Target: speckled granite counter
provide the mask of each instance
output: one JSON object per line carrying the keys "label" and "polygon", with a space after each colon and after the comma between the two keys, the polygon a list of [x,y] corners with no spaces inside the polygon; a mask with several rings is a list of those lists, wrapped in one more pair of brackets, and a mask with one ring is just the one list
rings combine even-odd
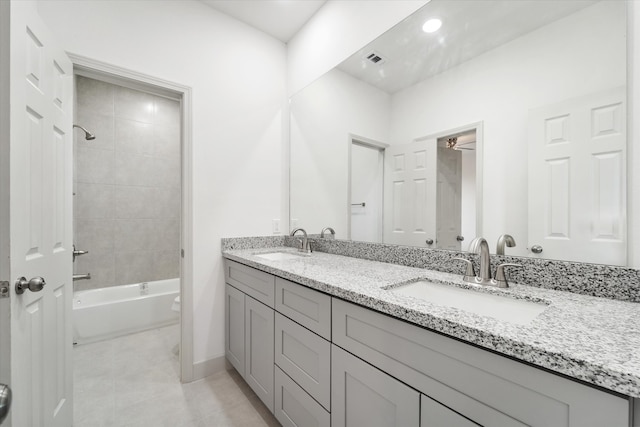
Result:
{"label": "speckled granite counter", "polygon": [[255,255],[276,251],[296,253],[295,249],[288,247],[227,250],[222,253],[224,257],[343,299],[465,341],[631,397],[640,397],[640,304],[613,300],[514,284],[507,290],[473,287],[472,291],[507,294],[513,297],[545,302],[550,305],[528,325],[524,326],[500,321],[390,292],[389,288],[421,278],[468,288],[458,275],[317,252],[310,256],[281,261],[268,261]]}

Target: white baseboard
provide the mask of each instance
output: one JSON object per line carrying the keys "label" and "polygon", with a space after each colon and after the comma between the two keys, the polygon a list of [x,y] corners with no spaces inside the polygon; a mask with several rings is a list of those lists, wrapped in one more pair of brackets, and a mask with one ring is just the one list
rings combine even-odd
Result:
{"label": "white baseboard", "polygon": [[225,355],[218,357],[201,362],[193,364],[193,378],[186,382],[195,381],[228,369],[227,363]]}

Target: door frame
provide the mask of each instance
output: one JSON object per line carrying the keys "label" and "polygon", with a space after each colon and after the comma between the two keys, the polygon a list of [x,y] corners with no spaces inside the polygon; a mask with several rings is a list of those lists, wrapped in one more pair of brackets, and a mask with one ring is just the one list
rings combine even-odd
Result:
{"label": "door frame", "polygon": [[183,383],[194,380],[193,340],[193,234],[193,188],[192,151],[192,87],[176,83],[79,55],[67,52],[74,66],[74,75],[80,75],[146,92],[150,90],[157,95],[170,97],[179,101],[181,105],[181,245],[182,254],[180,277],[180,296],[181,300],[180,321],[180,376]]}
{"label": "door frame", "polygon": [[[11,281],[10,275],[10,230],[9,226],[10,206],[9,194],[10,166],[9,153],[10,131],[10,107],[9,103],[10,81],[10,1],[0,1],[0,281]],[[0,383],[11,384],[11,352],[10,329],[11,321],[10,298],[0,298]],[[9,422],[11,418],[11,413],[5,422]]]}
{"label": "door frame", "polygon": [[412,141],[417,142],[432,139],[438,140],[444,137],[456,134],[467,132],[475,129],[476,135],[476,178],[475,182],[476,192],[476,236],[482,236],[482,227],[484,215],[483,206],[483,166],[484,160],[483,137],[483,121],[480,121],[441,131],[425,136],[417,138]]}
{"label": "door frame", "polygon": [[[380,151],[382,154],[384,162],[385,149],[390,145],[365,137],[350,133],[348,135],[348,172],[347,183],[348,181],[346,210],[347,214],[347,239],[351,240],[351,210],[352,196],[351,192],[352,176],[352,147],[353,143]],[[382,175],[382,181],[383,185],[382,194],[382,207],[384,207],[384,168],[383,166]],[[383,232],[384,230],[384,208],[380,216],[382,222]]]}

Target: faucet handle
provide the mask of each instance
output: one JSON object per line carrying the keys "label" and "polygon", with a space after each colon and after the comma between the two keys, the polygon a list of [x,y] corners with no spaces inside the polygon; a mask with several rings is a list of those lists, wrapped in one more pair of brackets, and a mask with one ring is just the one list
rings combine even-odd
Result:
{"label": "faucet handle", "polygon": [[499,283],[499,287],[508,287],[508,281],[505,272],[505,268],[508,267],[523,268],[522,264],[510,263],[505,263],[498,265],[495,276],[495,280]]}
{"label": "faucet handle", "polygon": [[474,282],[475,280],[476,274],[474,269],[473,264],[470,260],[464,258],[458,257],[452,259],[455,260],[463,261],[466,263],[466,267],[465,272],[463,278],[464,281],[469,282],[469,281]]}

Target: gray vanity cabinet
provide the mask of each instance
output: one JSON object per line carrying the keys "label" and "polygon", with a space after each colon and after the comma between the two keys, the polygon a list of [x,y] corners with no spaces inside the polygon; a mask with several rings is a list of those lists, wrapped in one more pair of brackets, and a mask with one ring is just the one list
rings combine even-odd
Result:
{"label": "gray vanity cabinet", "polygon": [[629,427],[631,418],[629,398],[606,392],[442,335],[387,315],[339,299],[226,259],[225,265],[226,291],[225,349],[228,360],[284,426],[353,427],[368,426],[472,427],[477,425],[496,427],[548,426],[561,427]]}
{"label": "gray vanity cabinet", "polygon": [[545,426],[564,427],[629,427],[629,400],[604,392],[432,332],[425,329],[335,298],[332,304],[332,342],[426,395],[442,405],[481,425],[496,427]]}
{"label": "gray vanity cabinet", "polygon": [[332,349],[332,408],[331,417],[332,427],[359,427],[363,426],[372,427],[420,427],[420,393],[412,389],[399,381],[334,345]]}
{"label": "gray vanity cabinet", "polygon": [[268,408],[273,411],[274,403],[274,313],[275,277],[271,275],[232,261],[226,260],[225,265],[225,279],[227,283],[225,294],[225,351],[226,357]]}

